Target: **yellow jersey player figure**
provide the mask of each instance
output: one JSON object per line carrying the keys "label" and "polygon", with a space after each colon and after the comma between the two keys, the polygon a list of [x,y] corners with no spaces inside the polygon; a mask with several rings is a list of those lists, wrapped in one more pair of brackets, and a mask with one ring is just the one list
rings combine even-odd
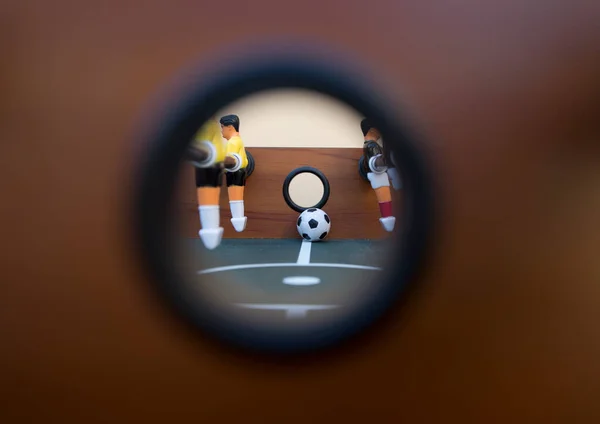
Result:
{"label": "yellow jersey player figure", "polygon": [[231,221],[234,228],[237,232],[243,232],[246,226],[247,218],[244,214],[244,191],[246,180],[246,170],[248,163],[246,152],[241,138],[239,133],[240,123],[238,115],[225,115],[220,120],[222,135],[227,141],[226,152],[227,156],[235,158],[236,164],[234,167],[226,169],[226,180],[228,191],[230,208],[232,216]]}
{"label": "yellow jersey player figure", "polygon": [[226,156],[225,146],[221,134],[219,123],[214,119],[207,122],[198,132],[188,152],[189,157],[195,168],[195,173],[198,207],[201,227],[199,235],[205,247],[212,250],[220,245],[224,229],[220,225],[220,210],[219,203],[220,193],[223,177],[223,169]]}
{"label": "yellow jersey player figure", "polygon": [[[401,187],[398,174],[395,167],[388,167],[388,164],[392,165],[390,156],[383,146],[380,132],[370,123],[368,119],[363,119],[360,124],[364,139],[363,149],[365,170],[372,187],[375,191],[379,206],[380,212],[380,222],[385,231],[389,232],[393,231],[396,219],[393,214],[392,201],[390,187],[390,177],[396,191]],[[391,171],[388,175],[387,171]]]}

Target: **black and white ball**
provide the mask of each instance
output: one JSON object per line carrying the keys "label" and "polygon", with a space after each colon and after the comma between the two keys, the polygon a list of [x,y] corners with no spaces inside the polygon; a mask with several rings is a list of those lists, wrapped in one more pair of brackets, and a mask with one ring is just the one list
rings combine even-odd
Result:
{"label": "black and white ball", "polygon": [[309,208],[301,213],[297,221],[297,228],[300,235],[303,239],[313,242],[323,241],[329,234],[331,226],[331,221],[328,215],[323,210],[316,208]]}

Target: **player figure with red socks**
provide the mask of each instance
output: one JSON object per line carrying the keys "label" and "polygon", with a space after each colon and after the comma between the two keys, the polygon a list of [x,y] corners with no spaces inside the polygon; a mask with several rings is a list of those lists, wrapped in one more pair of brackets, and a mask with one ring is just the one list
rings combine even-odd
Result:
{"label": "player figure with red socks", "polygon": [[380,212],[380,222],[385,231],[392,232],[395,225],[395,217],[393,213],[392,201],[390,187],[390,179],[395,190],[399,190],[401,186],[399,175],[393,163],[393,154],[384,148],[381,136],[379,130],[372,125],[368,119],[361,120],[361,128],[364,138],[363,152],[365,160],[364,161],[365,170],[372,187],[375,191],[379,206]]}

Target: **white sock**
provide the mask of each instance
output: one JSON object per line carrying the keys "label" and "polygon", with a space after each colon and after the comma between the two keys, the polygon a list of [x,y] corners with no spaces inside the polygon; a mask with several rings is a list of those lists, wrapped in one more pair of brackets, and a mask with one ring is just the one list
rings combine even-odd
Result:
{"label": "white sock", "polygon": [[199,211],[201,227],[204,229],[215,229],[219,228],[220,222],[220,209],[218,205],[209,205],[205,206],[199,206]]}
{"label": "white sock", "polygon": [[242,200],[238,200],[236,201],[230,201],[230,206],[232,217],[233,218],[240,218],[244,217],[244,201]]}

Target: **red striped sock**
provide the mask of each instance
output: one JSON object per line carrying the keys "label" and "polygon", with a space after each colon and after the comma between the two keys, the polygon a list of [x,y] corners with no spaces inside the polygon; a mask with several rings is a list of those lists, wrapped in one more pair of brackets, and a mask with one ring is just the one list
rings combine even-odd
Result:
{"label": "red striped sock", "polygon": [[387,202],[380,202],[379,205],[380,213],[382,218],[388,217],[393,215],[392,204],[391,200]]}

